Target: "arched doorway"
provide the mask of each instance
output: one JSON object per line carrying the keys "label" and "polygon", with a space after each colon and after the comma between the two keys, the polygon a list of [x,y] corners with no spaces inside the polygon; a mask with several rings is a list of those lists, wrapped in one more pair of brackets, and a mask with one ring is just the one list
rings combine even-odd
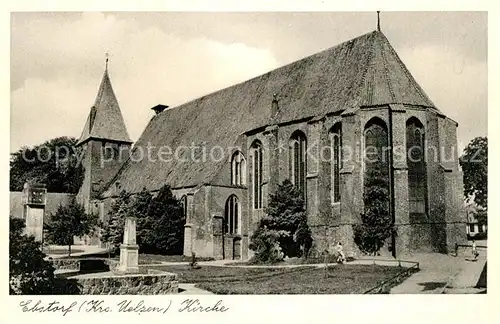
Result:
{"label": "arched doorway", "polygon": [[223,247],[224,245],[223,253],[224,259],[233,259],[237,260],[241,258],[241,210],[238,198],[234,195],[230,195],[226,201],[225,208],[223,227],[224,238]]}

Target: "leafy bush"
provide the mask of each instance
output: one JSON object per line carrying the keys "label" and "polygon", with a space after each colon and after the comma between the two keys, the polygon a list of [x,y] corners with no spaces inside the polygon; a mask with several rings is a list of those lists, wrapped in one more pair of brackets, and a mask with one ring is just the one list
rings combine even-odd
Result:
{"label": "leafy bush", "polygon": [[362,252],[371,255],[375,255],[384,245],[386,241],[391,235],[395,233],[395,229],[390,212],[389,189],[389,183],[388,176],[384,171],[384,163],[368,170],[366,183],[364,191],[364,212],[361,216],[362,223],[354,226],[354,241]]}
{"label": "leafy bush", "polygon": [[311,232],[307,224],[307,219],[302,192],[293,186],[289,180],[285,180],[277,189],[275,193],[270,195],[269,206],[265,209],[266,215],[260,220],[258,228],[251,238],[250,248],[255,251],[255,260],[261,262],[274,262],[286,256],[291,257],[302,256],[307,257],[312,244]]}
{"label": "leafy bush", "polygon": [[35,241],[34,237],[23,234],[25,225],[24,220],[10,217],[9,247],[9,294],[78,294],[80,290],[76,281],[62,278],[56,278],[54,275],[54,268],[50,262],[45,259],[46,255],[42,251],[40,242]]}
{"label": "leafy bush", "polygon": [[284,257],[282,250],[279,243],[279,237],[284,234],[286,235],[286,233],[281,233],[275,230],[269,230],[266,226],[262,226],[257,229],[251,236],[251,242],[248,247],[255,252],[254,256],[248,263],[276,263],[282,261]]}
{"label": "leafy bush", "polygon": [[119,198],[113,204],[108,215],[108,219],[104,222],[101,233],[101,239],[105,242],[110,243],[112,251],[116,252],[123,241],[124,224],[126,216],[133,216],[137,218],[137,243],[142,253],[157,253],[175,255],[183,253],[184,230],[185,221],[182,204],[173,195],[169,186],[163,186],[155,197],[145,189],[133,196],[125,192],[121,193]]}
{"label": "leafy bush", "polygon": [[185,219],[182,205],[178,199],[173,195],[169,186],[165,185],[160,190],[156,196],[151,198],[147,198],[145,193],[138,196],[133,208],[140,217],[138,217],[138,226],[139,228],[138,235],[142,244],[141,250],[156,253],[175,255],[183,254],[184,232]]}

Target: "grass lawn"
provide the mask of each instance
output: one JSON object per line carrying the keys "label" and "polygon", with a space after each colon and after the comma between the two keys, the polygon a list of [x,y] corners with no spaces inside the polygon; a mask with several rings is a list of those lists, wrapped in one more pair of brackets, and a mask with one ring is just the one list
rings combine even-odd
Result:
{"label": "grass lawn", "polygon": [[[327,256],[326,261],[324,257],[316,258],[306,258],[308,259],[300,258],[290,258],[277,263],[269,264],[270,265],[276,265],[280,266],[285,265],[293,265],[320,264],[324,264],[325,262],[330,263],[336,263],[336,257],[334,256]],[[228,264],[230,265],[262,265],[258,263],[253,263],[248,261],[241,261],[232,263]],[[354,259],[348,257],[347,260],[348,262],[353,260]]]}
{"label": "grass lawn", "polygon": [[199,269],[192,269],[187,265],[170,265],[166,266],[140,267],[170,272],[178,274],[178,282],[185,283],[220,282],[224,284],[231,282],[252,279],[262,278],[294,272],[298,272],[311,269],[309,267],[293,268],[254,268],[232,267],[208,266],[203,266]]}
{"label": "grass lawn", "polygon": [[197,287],[210,291],[217,294],[361,294],[374,287],[379,283],[397,274],[401,269],[397,267],[393,267],[374,265],[347,265],[331,266],[328,271],[328,276],[325,277],[325,270],[320,268],[307,268],[302,271],[285,272],[279,275],[263,278],[249,278],[229,283],[224,281],[198,283]]}

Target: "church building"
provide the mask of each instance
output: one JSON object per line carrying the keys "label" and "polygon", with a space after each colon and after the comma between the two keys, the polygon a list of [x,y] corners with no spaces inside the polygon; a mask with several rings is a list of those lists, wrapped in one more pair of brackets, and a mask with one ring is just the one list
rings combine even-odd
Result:
{"label": "church building", "polygon": [[[340,240],[347,254],[358,251],[353,239],[353,225],[360,222],[364,208],[363,195],[367,174],[374,168],[381,168],[389,180],[390,210],[397,232],[388,242],[383,253],[399,256],[418,251],[432,251],[445,253],[457,243],[465,241],[466,216],[463,209],[462,176],[458,163],[457,140],[457,123],[444,115],[419,86],[382,32],[379,29],[246,81],[175,107],[160,104],[152,108],[155,113],[134,146],[130,140],[106,67],[95,103],[91,108],[78,145],[84,149],[85,179],[78,196],[88,208],[94,209],[104,218],[113,200],[123,190],[136,194],[144,188],[154,193],[167,183],[185,207],[184,254],[225,259],[246,260],[253,254],[248,245],[250,238],[265,210],[269,195],[287,178],[304,193],[308,220],[314,239],[312,253],[319,253]],[[173,153],[168,157],[161,158],[160,151]]]}

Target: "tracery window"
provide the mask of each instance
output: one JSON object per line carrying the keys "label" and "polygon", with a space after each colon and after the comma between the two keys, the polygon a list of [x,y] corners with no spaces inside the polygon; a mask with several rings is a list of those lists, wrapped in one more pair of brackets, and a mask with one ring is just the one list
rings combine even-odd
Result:
{"label": "tracery window", "polygon": [[240,186],[241,185],[245,185],[246,183],[246,161],[243,155],[240,151],[236,151],[233,155],[231,161],[231,184],[234,185]]}
{"label": "tracery window", "polygon": [[253,205],[254,209],[261,209],[263,206],[262,200],[263,192],[263,152],[262,145],[259,141],[255,141],[252,146],[251,149],[253,161],[252,177],[253,189]]}

